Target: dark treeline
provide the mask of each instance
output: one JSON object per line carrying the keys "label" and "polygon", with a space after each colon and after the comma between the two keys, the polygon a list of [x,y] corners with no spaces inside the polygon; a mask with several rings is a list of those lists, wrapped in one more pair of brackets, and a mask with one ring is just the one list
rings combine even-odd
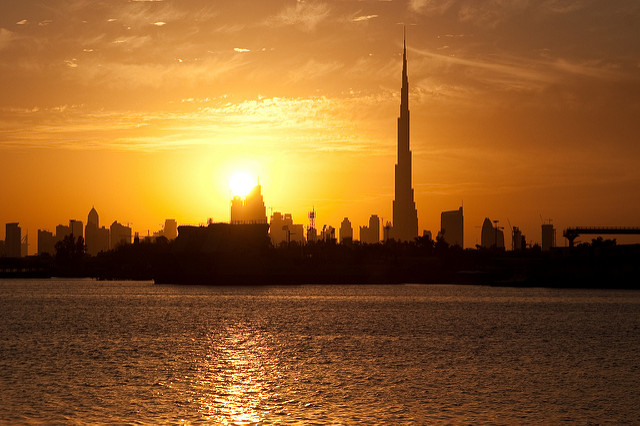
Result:
{"label": "dark treeline", "polygon": [[447,283],[559,287],[640,288],[636,283],[640,269],[640,245],[616,245],[615,240],[597,239],[573,248],[557,248],[544,253],[537,246],[517,252],[511,251],[449,247],[443,240],[433,241],[421,237],[410,243],[388,242],[372,245],[355,243],[339,244],[323,241],[301,245],[293,243],[274,247],[269,242],[267,225],[238,225],[214,224],[207,227],[181,227],[179,237],[174,242],[161,237],[152,242],[135,242],[92,257],[86,254],[83,241],[70,236],[57,244],[55,256],[37,256],[0,262],[0,276],[34,276],[91,277],[110,280],[120,279],[153,280],[157,283],[218,285],[404,283]]}

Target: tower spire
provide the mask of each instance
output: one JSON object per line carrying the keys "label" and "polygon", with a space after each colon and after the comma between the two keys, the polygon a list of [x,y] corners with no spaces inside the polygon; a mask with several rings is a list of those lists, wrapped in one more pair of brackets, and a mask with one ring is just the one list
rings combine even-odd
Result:
{"label": "tower spire", "polygon": [[418,234],[417,212],[414,199],[414,192],[412,186],[412,164],[410,145],[410,114],[409,109],[406,46],[406,27],[403,27],[403,61],[401,95],[400,115],[398,119],[398,142],[397,163],[395,167],[395,198],[393,202],[393,238],[402,241],[412,241]]}
{"label": "tower spire", "polygon": [[406,25],[403,29],[403,63],[402,76],[401,99],[401,115],[402,111],[406,111],[408,115],[408,83],[407,66],[406,43]]}

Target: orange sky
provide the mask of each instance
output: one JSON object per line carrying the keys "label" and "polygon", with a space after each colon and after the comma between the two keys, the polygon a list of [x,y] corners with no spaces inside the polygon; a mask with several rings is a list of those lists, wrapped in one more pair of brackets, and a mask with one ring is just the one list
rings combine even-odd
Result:
{"label": "orange sky", "polygon": [[239,169],[259,176],[267,206],[293,215],[295,222],[306,222],[306,213],[315,205],[319,223],[337,227],[346,215],[357,228],[373,213],[390,220],[401,68],[402,22],[407,24],[414,185],[420,230],[438,231],[440,211],[455,209],[464,201],[466,247],[477,244],[484,216],[520,227],[531,242],[540,242],[540,217],[553,219],[562,246],[561,229],[572,225],[640,226],[640,4],[594,0],[486,1],[459,0],[361,1],[317,1],[81,0],[51,1],[11,0],[0,3],[0,222],[18,221],[30,235],[34,253],[37,228],[50,229],[73,218],[86,222],[87,212],[95,205],[102,223],[126,222],[143,235],[158,230],[166,217],[185,225],[229,220],[229,177]]}

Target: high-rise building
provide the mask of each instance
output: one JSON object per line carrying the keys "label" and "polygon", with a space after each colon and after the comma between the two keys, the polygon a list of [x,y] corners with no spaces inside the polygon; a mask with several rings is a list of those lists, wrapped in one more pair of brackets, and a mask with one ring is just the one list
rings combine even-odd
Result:
{"label": "high-rise building", "polygon": [[97,212],[93,206],[88,215],[87,224],[87,225],[92,224],[93,224],[97,227],[99,227],[99,216]]}
{"label": "high-rise building", "polygon": [[376,215],[371,215],[368,226],[360,226],[360,242],[367,244],[376,244],[380,242],[380,218]]}
{"label": "high-rise building", "polygon": [[26,257],[28,256],[29,246],[29,239],[28,230],[26,234],[22,239],[21,244],[21,257]]}
{"label": "high-rise building", "polygon": [[70,227],[61,224],[56,226],[56,231],[55,233],[56,241],[62,241],[66,236],[71,234],[71,230]]}
{"label": "high-rise building", "polygon": [[334,242],[336,241],[335,234],[335,228],[334,228],[330,225],[324,225],[322,231],[322,240],[325,242]]}
{"label": "high-rise building", "polygon": [[236,195],[232,200],[231,206],[230,223],[233,224],[252,224],[267,223],[266,209],[261,192],[261,185],[256,185],[244,199]]}
{"label": "high-rise building", "polygon": [[463,207],[461,207],[457,210],[447,211],[441,213],[441,230],[440,232],[446,242],[451,246],[456,246],[464,247],[463,230],[464,223],[463,216]]}
{"label": "high-rise building", "polygon": [[546,224],[542,224],[542,247],[541,247],[543,251],[547,251],[556,246],[556,233],[555,229],[551,223]]}
{"label": "high-rise building", "polygon": [[400,116],[397,123],[398,132],[397,149],[397,163],[395,167],[395,198],[393,202],[393,224],[392,235],[394,239],[401,241],[413,241],[418,235],[418,225],[417,212],[414,199],[414,191],[412,187],[412,154],[410,148],[410,115],[408,101],[408,81],[407,70],[406,41],[403,39],[403,63],[401,97]]}
{"label": "high-rise building", "polygon": [[115,220],[110,227],[110,248],[114,249],[119,246],[125,244],[131,244],[132,238],[132,231],[130,227],[122,225]]}
{"label": "high-rise building", "polygon": [[52,232],[44,230],[38,230],[37,235],[37,253],[40,255],[44,254],[55,255],[55,247],[56,239]]}
{"label": "high-rise building", "polygon": [[177,231],[177,221],[174,219],[166,219],[165,222],[163,230],[163,235],[169,240],[173,240],[178,237],[177,236],[178,232]]}
{"label": "high-rise building", "polygon": [[512,250],[515,251],[520,251],[525,249],[526,247],[526,239],[519,227],[515,226],[512,229]]}
{"label": "high-rise building", "polygon": [[492,222],[489,218],[485,218],[482,228],[481,233],[481,246],[485,248],[504,248],[504,233],[498,226],[494,226]]}
{"label": "high-rise building", "polygon": [[5,253],[6,257],[10,257],[15,258],[21,257],[21,245],[22,241],[21,232],[21,228],[19,227],[19,223],[6,223],[5,228],[6,231],[5,236]]}
{"label": "high-rise building", "polygon": [[339,231],[339,241],[341,244],[345,243],[349,243],[353,241],[353,231],[352,224],[346,216],[342,222]]}
{"label": "high-rise building", "polygon": [[277,246],[282,243],[296,242],[301,244],[304,243],[304,226],[301,224],[294,224],[293,222],[292,215],[288,213],[283,214],[280,212],[274,212],[270,218],[269,233],[272,245]]}
{"label": "high-rise building", "polygon": [[109,250],[109,229],[104,227],[100,228],[99,225],[99,215],[93,206],[88,215],[87,224],[85,228],[85,241],[87,253],[94,256],[101,252]]}
{"label": "high-rise building", "polygon": [[82,221],[74,220],[73,219],[69,221],[69,227],[71,231],[71,233],[74,237],[76,240],[82,237],[84,239],[83,229],[83,225]]}

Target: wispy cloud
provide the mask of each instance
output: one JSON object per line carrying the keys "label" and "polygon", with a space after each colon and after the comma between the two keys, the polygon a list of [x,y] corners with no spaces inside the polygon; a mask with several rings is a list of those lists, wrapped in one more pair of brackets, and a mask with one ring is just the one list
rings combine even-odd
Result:
{"label": "wispy cloud", "polygon": [[353,18],[352,19],[353,22],[361,22],[370,20],[378,17],[378,15],[374,14],[372,15],[365,15],[357,16]]}
{"label": "wispy cloud", "polygon": [[456,0],[409,0],[409,6],[410,10],[414,12],[418,12],[427,15],[441,15],[448,11],[454,4]]}
{"label": "wispy cloud", "polygon": [[0,50],[4,49],[6,47],[11,43],[15,36],[16,35],[12,32],[6,29],[2,28],[0,28]]}
{"label": "wispy cloud", "polygon": [[344,65],[336,61],[328,62],[319,62],[313,59],[309,59],[306,63],[290,71],[288,75],[291,82],[297,82],[303,80],[310,80],[325,76],[342,68]]}
{"label": "wispy cloud", "polygon": [[297,0],[295,6],[287,6],[277,15],[268,20],[269,24],[284,25],[292,25],[300,28],[305,31],[312,31],[323,21],[329,16],[331,8],[326,3],[301,0]]}
{"label": "wispy cloud", "polygon": [[411,48],[411,51],[425,57],[435,60],[440,64],[445,65],[466,67],[487,72],[482,77],[495,78],[502,76],[507,76],[515,80],[545,83],[558,82],[573,75],[612,81],[627,78],[634,78],[634,76],[624,73],[612,66],[595,61],[583,62],[571,61],[567,59],[557,58],[534,59],[503,54],[498,56],[494,55],[494,60],[478,59],[473,56],[469,57],[448,55]]}
{"label": "wispy cloud", "polygon": [[[231,102],[225,96],[216,99],[198,100],[187,100],[186,105],[193,106],[182,112],[164,111],[142,113],[130,111],[93,111],[82,105],[51,108],[6,109],[1,112],[9,121],[0,125],[0,147],[43,148],[82,150],[157,151],[181,149],[199,145],[222,145],[242,143],[252,144],[258,141],[266,149],[277,149],[281,152],[347,152],[366,155],[378,155],[382,148],[387,155],[386,147],[370,136],[354,134],[351,130],[353,125],[346,111],[353,109],[359,102],[321,97],[299,98],[262,98]],[[23,131],[25,123],[29,123],[29,132]]]}

